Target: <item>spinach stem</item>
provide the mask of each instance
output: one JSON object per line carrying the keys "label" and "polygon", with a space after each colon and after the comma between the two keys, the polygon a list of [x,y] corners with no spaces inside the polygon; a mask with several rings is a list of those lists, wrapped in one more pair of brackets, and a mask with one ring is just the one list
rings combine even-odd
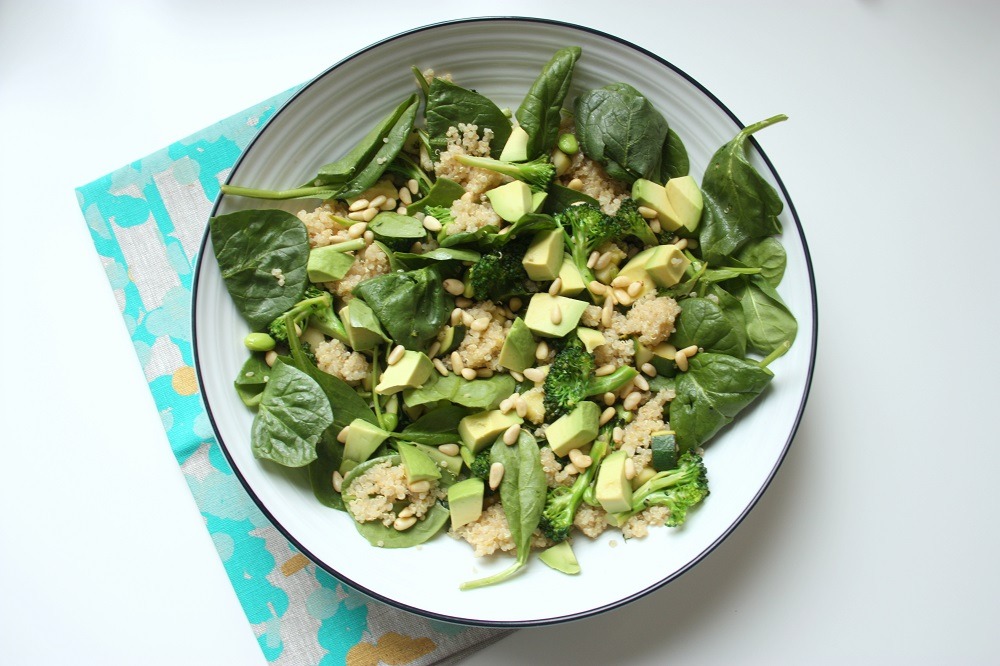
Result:
{"label": "spinach stem", "polygon": [[323,195],[331,192],[331,188],[327,186],[308,187],[276,191],[228,185],[221,185],[221,192],[228,195],[264,199],[268,199],[279,200],[313,196],[317,198],[329,198]]}
{"label": "spinach stem", "polygon": [[767,356],[758,363],[760,367],[765,368],[772,362],[786,353],[791,347],[791,340],[785,340],[780,344]]}
{"label": "spinach stem", "polygon": [[748,126],[742,130],[741,134],[748,135],[753,134],[760,130],[782,121],[788,120],[788,116],[784,114],[779,114],[760,121]]}

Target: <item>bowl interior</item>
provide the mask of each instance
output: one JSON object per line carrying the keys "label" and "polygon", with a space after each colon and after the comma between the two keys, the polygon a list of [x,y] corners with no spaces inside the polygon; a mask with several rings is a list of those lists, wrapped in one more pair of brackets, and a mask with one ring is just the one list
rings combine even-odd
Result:
{"label": "bowl interior", "polygon": [[[252,416],[233,392],[232,381],[246,358],[240,340],[249,331],[228,296],[207,236],[198,262],[193,309],[196,361],[205,402],[221,446],[250,494],[284,534],[317,563],[342,580],[385,601],[427,616],[470,624],[533,625],[576,618],[614,607],[665,584],[698,561],[734,528],[764,490],[781,461],[797,425],[808,389],[814,351],[815,307],[811,269],[801,229],[786,198],[782,241],[789,256],[786,275],[779,291],[799,321],[799,335],[790,352],[771,366],[777,376],[763,397],[708,445],[705,457],[713,493],[680,531],[655,527],[647,538],[625,541],[615,529],[592,541],[579,535],[573,544],[583,572],[569,578],[534,560],[521,576],[497,586],[462,593],[459,583],[506,568],[510,557],[474,558],[470,546],[443,535],[418,548],[398,550],[375,549],[359,536],[346,515],[316,502],[304,474],[254,459],[248,442]],[[586,90],[620,81],[632,84],[649,97],[683,139],[691,157],[691,172],[699,180],[713,152],[737,133],[740,125],[722,104],[690,78],[651,54],[601,33],[567,25],[532,20],[492,19],[434,25],[393,37],[348,58],[311,82],[271,119],[241,157],[230,176],[231,182],[277,188],[300,184],[320,166],[340,156],[396,103],[415,89],[411,65],[453,75],[458,84],[477,89],[503,107],[516,108],[543,64],[561,47],[576,44],[583,48],[567,103]],[[222,196],[215,214],[268,205],[255,201]],[[755,150],[754,165],[785,195],[769,163]],[[294,212],[315,206],[315,202],[293,201],[270,205]]]}

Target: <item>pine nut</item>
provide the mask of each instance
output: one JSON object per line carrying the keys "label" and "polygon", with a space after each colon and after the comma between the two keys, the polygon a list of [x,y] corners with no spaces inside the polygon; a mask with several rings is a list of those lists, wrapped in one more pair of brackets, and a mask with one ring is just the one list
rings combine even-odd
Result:
{"label": "pine nut", "polygon": [[412,202],[412,196],[410,192],[406,187],[401,187],[403,188],[399,188],[397,195],[400,202],[406,206],[409,206]]}
{"label": "pine nut", "polygon": [[642,281],[635,281],[630,284],[627,288],[627,293],[630,297],[635,298],[639,295],[644,285]]}
{"label": "pine nut", "polygon": [[639,206],[637,210],[642,217],[646,219],[653,219],[657,217],[658,213],[654,210],[648,207],[644,206]]}
{"label": "pine nut", "polygon": [[453,326],[458,325],[462,320],[463,311],[461,308],[455,307],[451,313],[450,320],[450,324]]}
{"label": "pine nut", "polygon": [[494,373],[492,369],[488,368],[477,368],[476,371],[476,376],[479,378],[487,378],[492,377]]}
{"label": "pine nut", "polygon": [[393,528],[398,531],[405,531],[412,527],[416,524],[417,518],[412,515],[408,517],[398,517],[393,523]]}
{"label": "pine nut", "polygon": [[498,408],[501,413],[506,414],[514,408],[514,404],[513,395],[500,402]]}
{"label": "pine nut", "polygon": [[374,232],[370,230],[366,230],[363,237],[366,243],[370,245],[374,240]]}
{"label": "pine nut", "polygon": [[573,178],[567,185],[568,188],[577,191],[582,191],[583,187],[583,182],[578,178]]}
{"label": "pine nut", "polygon": [[517,442],[521,429],[520,424],[513,424],[503,433],[503,440],[506,445],[511,446]]}
{"label": "pine nut", "polygon": [[467,308],[473,305],[474,301],[470,298],[464,296],[460,296],[455,299],[456,306],[463,308]]}
{"label": "pine nut", "polygon": [[[349,212],[347,217],[351,220],[356,221],[364,221],[365,217],[365,211],[357,211],[353,212]],[[368,210],[367,208],[364,210]]]}
{"label": "pine nut", "polygon": [[460,372],[463,378],[470,381],[477,378],[477,373],[475,369],[465,367]]}
{"label": "pine nut", "polygon": [[549,353],[549,347],[546,341],[542,340],[537,344],[535,352],[535,358],[540,361],[544,360],[548,357]]}
{"label": "pine nut", "polygon": [[467,328],[471,327],[472,324],[475,320],[470,312],[464,311],[462,317],[462,324]]}
{"label": "pine nut", "polygon": [[642,398],[642,393],[639,391],[634,391],[625,397],[622,403],[623,408],[628,411],[632,411],[637,408]]}
{"label": "pine nut", "polygon": [[631,304],[633,300],[631,296],[623,289],[615,289],[613,293],[617,302],[625,306],[627,306]]}
{"label": "pine nut", "polygon": [[649,391],[650,387],[648,381],[641,374],[636,376],[633,380],[636,387],[641,391]]}
{"label": "pine nut", "polygon": [[518,382],[523,382],[524,380],[524,375],[519,372],[512,370],[510,370],[510,375]]}
{"label": "pine nut", "polygon": [[558,276],[550,285],[548,291],[549,295],[554,296],[558,295],[562,288],[562,279]]}
{"label": "pine nut", "polygon": [[460,454],[460,448],[458,444],[454,443],[449,443],[438,446],[438,451],[445,455],[454,456]]}
{"label": "pine nut", "polygon": [[591,466],[593,461],[591,457],[582,453],[579,449],[573,449],[569,451],[568,456],[573,466],[577,469],[582,471]]}
{"label": "pine nut", "polygon": [[675,355],[674,361],[680,371],[686,372],[689,366],[687,356],[683,354],[679,353]]}
{"label": "pine nut", "polygon": [[442,223],[432,216],[428,215],[423,218],[422,223],[423,227],[429,231],[435,233],[441,231],[442,227]]}
{"label": "pine nut", "polygon": [[404,345],[398,345],[394,347],[387,358],[387,364],[390,366],[394,365],[400,361],[403,357],[406,351]]}
{"label": "pine nut", "polygon": [[503,464],[499,462],[496,462],[491,465],[489,475],[489,487],[494,490],[500,486],[505,470]]}
{"label": "pine nut", "polygon": [[515,401],[515,410],[518,416],[523,419],[527,414],[527,410],[528,406],[526,401],[522,396],[518,395]]}
{"label": "pine nut", "polygon": [[378,209],[387,202],[387,197],[384,195],[378,195],[373,199],[369,202],[368,207],[371,208]]}
{"label": "pine nut", "polygon": [[590,292],[596,295],[602,295],[606,293],[607,289],[606,285],[596,280],[594,280],[589,283],[588,287]]}
{"label": "pine nut", "polygon": [[461,357],[457,351],[453,351],[450,356],[453,371],[460,374],[464,368],[464,364]]}
{"label": "pine nut", "polygon": [[385,203],[382,204],[379,208],[380,211],[389,211],[394,210],[397,206],[397,200],[393,198],[388,198]]}
{"label": "pine nut", "polygon": [[419,184],[416,179],[408,179],[406,186],[411,193],[411,194],[415,195],[419,193]]}
{"label": "pine nut", "polygon": [[674,244],[678,250],[682,250],[688,247],[689,241],[685,238],[681,238]]}
{"label": "pine nut", "polygon": [[269,350],[265,355],[265,362],[269,367],[273,367],[276,362],[278,357],[277,352],[273,350]]}
{"label": "pine nut", "polygon": [[612,439],[615,443],[619,444],[623,441],[624,437],[624,431],[621,427],[617,426],[613,428],[612,435]]}
{"label": "pine nut", "polygon": [[593,269],[600,256],[601,256],[599,252],[593,251],[588,258],[587,265],[588,268]]}
{"label": "pine nut", "polygon": [[685,246],[689,249],[697,249],[699,244],[697,239],[691,238],[692,239],[687,239],[687,246]]}
{"label": "pine nut", "polygon": [[358,222],[348,227],[348,234],[349,238],[354,239],[362,237],[367,228],[367,224],[364,222]]}
{"label": "pine nut", "polygon": [[690,358],[694,356],[694,355],[698,353],[699,349],[697,345],[691,345],[676,352]]}
{"label": "pine nut", "polygon": [[604,425],[611,420],[615,416],[616,412],[615,408],[612,406],[608,406],[602,413],[599,420],[599,425]]}
{"label": "pine nut", "polygon": [[609,328],[612,324],[614,309],[614,300],[613,295],[606,297],[602,310],[601,323],[604,328]]}
{"label": "pine nut", "polygon": [[441,343],[439,341],[435,340],[432,344],[428,350],[428,357],[432,358],[436,357],[440,351],[441,347]]}
{"label": "pine nut", "polygon": [[640,368],[642,372],[651,377],[657,377],[657,371],[654,365],[648,362],[643,364]]}
{"label": "pine nut", "polygon": [[545,380],[545,375],[543,371],[538,368],[526,368],[523,372],[524,377],[529,380],[535,383],[539,383]]}
{"label": "pine nut", "polygon": [[438,358],[434,358],[432,362],[436,370],[443,376],[447,376],[449,373],[447,368],[444,364],[442,360]]}
{"label": "pine nut", "polygon": [[465,286],[463,282],[454,278],[448,278],[443,281],[443,286],[446,292],[454,296],[460,296],[464,291]]}
{"label": "pine nut", "polygon": [[635,477],[636,473],[635,465],[633,459],[630,457],[626,459],[624,466],[625,476],[627,480],[631,481]]}
{"label": "pine nut", "polygon": [[365,199],[359,199],[350,205],[348,210],[351,212],[357,212],[365,210],[369,207],[369,200]]}
{"label": "pine nut", "polygon": [[634,381],[630,379],[630,380],[619,389],[617,393],[620,398],[623,398],[627,396],[633,391],[634,387]]}
{"label": "pine nut", "polygon": [[606,268],[611,264],[613,257],[612,252],[603,252],[599,257],[595,263],[594,268],[597,270],[602,270]]}
{"label": "pine nut", "polygon": [[523,303],[521,299],[516,297],[510,299],[508,306],[511,311],[515,312],[521,309]]}
{"label": "pine nut", "polygon": [[561,309],[558,303],[552,305],[550,312],[550,319],[553,325],[557,325],[561,324],[562,320],[562,314]]}
{"label": "pine nut", "polygon": [[471,327],[471,331],[482,332],[489,328],[492,319],[488,316],[484,316],[476,319],[472,322]]}
{"label": "pine nut", "polygon": [[373,208],[369,208],[361,213],[361,219],[367,222],[371,222],[378,213],[378,209]]}
{"label": "pine nut", "polygon": [[616,369],[614,365],[609,363],[601,366],[597,368],[594,372],[595,376],[600,377],[612,374]]}
{"label": "pine nut", "polygon": [[415,509],[411,503],[399,511],[397,515],[398,518],[407,518],[413,516],[415,513]]}
{"label": "pine nut", "polygon": [[420,481],[416,481],[408,485],[408,488],[411,493],[418,494],[430,492],[431,484],[429,480],[422,480]]}
{"label": "pine nut", "polygon": [[633,281],[630,277],[626,275],[619,275],[614,278],[610,283],[611,287],[616,288],[625,288]]}
{"label": "pine nut", "polygon": [[342,489],[343,481],[343,477],[339,471],[335,470],[332,474],[332,485],[334,490],[339,493]]}
{"label": "pine nut", "polygon": [[606,405],[610,407],[616,402],[617,396],[612,392],[606,392],[603,396],[603,400]]}
{"label": "pine nut", "polygon": [[654,219],[649,222],[649,228],[654,234],[658,234],[662,231],[662,227],[660,222],[658,219]]}
{"label": "pine nut", "polygon": [[567,463],[561,470],[568,476],[573,476],[578,474],[579,470],[571,463]]}

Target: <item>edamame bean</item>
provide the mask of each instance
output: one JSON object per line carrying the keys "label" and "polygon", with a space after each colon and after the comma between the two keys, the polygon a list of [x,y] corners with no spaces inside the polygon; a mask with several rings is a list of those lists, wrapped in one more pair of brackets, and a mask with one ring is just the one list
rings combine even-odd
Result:
{"label": "edamame bean", "polygon": [[574,134],[568,133],[563,133],[558,137],[557,146],[562,152],[568,155],[574,155],[579,149],[579,144]]}
{"label": "edamame bean", "polygon": [[274,339],[269,335],[265,333],[250,333],[245,337],[244,342],[246,348],[252,351],[268,351],[273,350],[276,344]]}

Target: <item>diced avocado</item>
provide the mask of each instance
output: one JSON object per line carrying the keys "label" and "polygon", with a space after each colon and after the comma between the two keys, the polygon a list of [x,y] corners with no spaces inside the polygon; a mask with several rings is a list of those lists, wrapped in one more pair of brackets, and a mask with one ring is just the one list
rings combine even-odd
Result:
{"label": "diced avocado", "polygon": [[563,233],[561,229],[539,232],[531,242],[522,260],[522,264],[529,278],[536,281],[545,281],[554,280],[559,274],[564,258],[564,246]]}
{"label": "diced avocado", "polygon": [[435,480],[441,477],[440,469],[434,461],[425,453],[416,448],[413,444],[399,441],[397,446],[408,484],[424,480]]}
{"label": "diced avocado", "polygon": [[424,453],[439,467],[446,470],[454,476],[456,476],[460,473],[463,461],[459,455],[448,455],[443,453],[436,447],[418,443],[412,443],[413,446]]}
{"label": "diced avocado", "polygon": [[343,458],[347,460],[351,460],[358,463],[366,461],[379,446],[389,437],[389,433],[372,423],[363,419],[354,419],[350,424],[345,444]]}
{"label": "diced avocado", "polygon": [[579,326],[576,330],[576,334],[584,345],[587,352],[591,353],[599,346],[606,344],[606,340],[604,334],[597,330]]}
{"label": "diced avocado", "polygon": [[458,348],[465,336],[466,332],[466,327],[460,324],[453,326],[450,325],[446,327],[441,339],[441,346],[438,355],[448,354]]}
{"label": "diced avocado", "polygon": [[645,467],[633,477],[630,483],[633,490],[634,491],[650,480],[656,475],[656,470],[650,466]]}
{"label": "diced avocado", "polygon": [[485,488],[484,482],[476,476],[451,485],[448,489],[448,501],[452,527],[456,528],[477,521],[482,513]]}
{"label": "diced avocado", "polygon": [[669,244],[656,246],[653,251],[645,266],[646,270],[655,283],[661,288],[668,288],[678,283],[684,275],[686,268],[690,265],[690,261],[676,245]]}
{"label": "diced avocado", "polygon": [[604,510],[610,513],[624,512],[631,509],[632,495],[632,489],[630,481],[626,477],[625,464],[628,458],[627,453],[623,450],[619,450],[610,454],[605,458],[598,471],[596,487],[596,498]]}
{"label": "diced avocado", "polygon": [[561,280],[561,287],[559,291],[559,295],[566,296],[574,296],[582,292],[586,287],[579,269],[568,255],[564,254],[563,261],[558,276]]}
{"label": "diced avocado", "polygon": [[348,473],[360,464],[359,462],[344,457],[338,470],[343,477],[346,477]]}
{"label": "diced avocado", "polygon": [[677,463],[678,451],[675,433],[669,430],[660,430],[652,433],[650,441],[650,446],[652,454],[652,467],[657,471],[667,471],[675,468]]}
{"label": "diced avocado", "polygon": [[458,432],[463,443],[472,453],[477,453],[487,446],[492,444],[496,439],[500,435],[512,425],[522,423],[523,419],[513,411],[505,414],[499,410],[491,410],[469,415],[460,420],[458,427]]}
{"label": "diced avocado", "polygon": [[546,438],[549,446],[556,455],[565,456],[573,449],[579,448],[591,442],[597,437],[601,410],[596,403],[589,401],[582,401],[568,414],[561,417],[548,426],[545,432]]}
{"label": "diced avocado", "polygon": [[[570,333],[577,325],[587,307],[586,302],[561,296],[551,296],[547,293],[541,292],[533,295],[529,303],[524,320],[529,329],[537,335],[547,337],[560,338]],[[559,324],[553,323],[553,310],[557,305],[559,309]]]}
{"label": "diced avocado", "polygon": [[353,264],[355,259],[353,254],[340,251],[333,245],[314,248],[309,252],[307,263],[307,275],[310,282],[321,283],[339,280],[345,276]]}
{"label": "diced avocado", "polygon": [[516,126],[511,129],[511,132],[499,156],[499,160],[505,162],[522,162],[528,159],[527,152],[529,137],[528,133],[520,126]]}
{"label": "diced avocado", "polygon": [[646,363],[651,361],[653,357],[653,351],[635,339],[634,344],[634,361],[635,367],[639,368]]}
{"label": "diced avocado", "polygon": [[648,293],[656,291],[656,285],[649,273],[645,267],[647,262],[653,254],[655,247],[651,247],[640,252],[630,259],[621,269],[618,273],[619,276],[626,276],[632,281],[642,281],[643,286],[636,298],[638,298]]}
{"label": "diced avocado", "polygon": [[656,211],[660,224],[663,229],[672,231],[680,228],[682,224],[668,197],[664,187],[655,182],[644,179],[638,179],[633,183],[632,197],[640,205]]}
{"label": "diced avocado", "polygon": [[657,370],[659,374],[666,376],[673,376],[676,372],[676,367],[675,360],[676,350],[675,346],[667,342],[662,342],[651,350],[653,355],[650,362]]}
{"label": "diced avocado", "polygon": [[570,575],[580,574],[581,568],[569,542],[563,541],[543,551],[539,556],[539,560],[557,571]]}
{"label": "diced avocado", "polygon": [[543,207],[544,203],[547,198],[548,194],[547,192],[533,192],[532,197],[532,208],[531,212],[537,212]]}
{"label": "diced avocado", "polygon": [[533,423],[541,423],[544,419],[545,410],[544,405],[544,394],[541,392],[532,391],[522,394],[526,406],[526,419]]}
{"label": "diced avocado", "polygon": [[490,201],[495,212],[503,219],[509,222],[515,222],[533,209],[532,198],[532,192],[529,186],[523,181],[516,180],[488,191],[485,194]]}
{"label": "diced avocado", "polygon": [[389,341],[380,323],[371,308],[363,301],[359,299],[353,299],[350,303],[341,308],[339,315],[347,333],[348,343],[355,351],[368,351]]}
{"label": "diced avocado", "polygon": [[523,319],[516,317],[506,335],[497,361],[501,366],[517,372],[521,372],[534,364],[536,344],[531,332],[526,325]]}
{"label": "diced avocado", "polygon": [[665,190],[669,201],[682,225],[692,232],[696,230],[699,224],[703,209],[703,198],[702,193],[693,177],[689,175],[669,179],[665,186]]}
{"label": "diced avocado", "polygon": [[468,447],[464,445],[460,445],[460,449],[459,456],[462,460],[466,467],[471,468],[476,456]]}
{"label": "diced avocado", "polygon": [[393,365],[386,367],[374,392],[382,395],[387,395],[399,392],[407,388],[418,388],[424,384],[434,371],[434,366],[428,357],[422,352],[407,350],[399,361]]}

